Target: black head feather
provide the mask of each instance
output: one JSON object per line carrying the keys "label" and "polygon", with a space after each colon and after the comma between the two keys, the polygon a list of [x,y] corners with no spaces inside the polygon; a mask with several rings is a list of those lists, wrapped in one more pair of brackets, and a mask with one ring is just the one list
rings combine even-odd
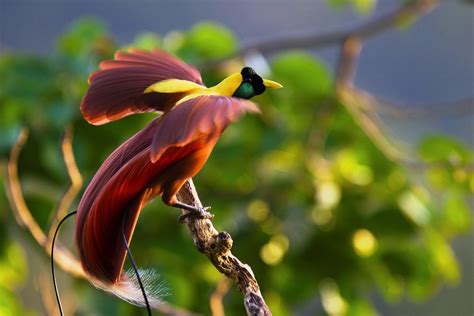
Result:
{"label": "black head feather", "polygon": [[243,80],[239,88],[235,91],[234,96],[249,99],[254,96],[262,94],[265,90],[265,87],[263,83],[263,79],[250,67],[245,67],[241,69],[241,73]]}

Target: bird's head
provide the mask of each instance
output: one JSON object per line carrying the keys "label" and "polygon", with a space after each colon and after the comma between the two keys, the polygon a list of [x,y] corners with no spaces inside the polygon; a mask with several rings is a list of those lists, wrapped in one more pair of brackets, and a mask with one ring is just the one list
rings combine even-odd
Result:
{"label": "bird's head", "polygon": [[181,103],[185,101],[200,95],[205,95],[209,94],[214,95],[231,96],[245,99],[249,99],[264,92],[266,88],[273,89],[282,88],[282,85],[276,82],[261,78],[251,67],[244,67],[240,73],[235,73],[229,76],[213,87],[207,88],[194,82],[178,79],[169,79],[160,81],[153,84],[146,88],[145,93],[157,92],[158,93],[187,93],[188,95],[183,98],[177,104]]}
{"label": "bird's head", "polygon": [[282,88],[282,85],[274,81],[263,79],[250,67],[244,67],[239,74],[235,74],[238,79],[240,74],[240,82],[236,90],[234,91],[233,96],[240,98],[249,99],[264,92],[266,88],[275,89]]}

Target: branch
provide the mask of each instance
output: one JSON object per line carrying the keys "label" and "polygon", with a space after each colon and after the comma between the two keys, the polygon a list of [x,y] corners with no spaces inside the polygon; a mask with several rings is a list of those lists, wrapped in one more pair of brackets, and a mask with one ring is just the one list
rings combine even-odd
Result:
{"label": "branch", "polygon": [[[439,5],[439,0],[412,0],[407,4],[392,12],[378,17],[368,22],[350,30],[335,31],[323,34],[319,33],[303,34],[272,38],[257,41],[242,45],[241,49],[231,56],[205,63],[200,68],[208,68],[217,66],[235,57],[241,57],[252,51],[257,51],[261,53],[271,53],[283,50],[299,48],[319,48],[334,45],[341,45],[341,52],[336,73],[336,93],[356,122],[380,150],[391,160],[399,162],[414,168],[423,168],[429,166],[422,162],[405,158],[402,154],[385,136],[379,127],[383,125],[381,121],[374,117],[370,117],[362,111],[370,106],[385,108],[389,113],[388,106],[382,107],[375,97],[364,91],[353,87],[353,79],[356,72],[358,59],[363,45],[363,41],[380,33],[409,20],[413,20],[427,13]],[[456,103],[456,113],[464,113],[468,110],[472,111],[472,99],[466,103],[465,100]],[[425,116],[423,111],[404,113],[411,116],[421,115]],[[399,113],[401,111],[392,109],[390,113]],[[369,98],[372,102],[366,102]],[[444,113],[441,109],[438,113]]]}
{"label": "branch", "polygon": [[404,118],[423,118],[421,119],[437,118],[441,116],[445,117],[449,116],[452,117],[457,116],[472,115],[474,112],[474,97],[470,97],[441,104],[399,104],[392,101],[386,100],[376,96],[372,97],[377,101],[373,110],[377,110],[382,115],[388,116],[399,119]]}
{"label": "branch", "polygon": [[404,154],[385,136],[389,133],[385,130],[382,131],[384,125],[374,112],[370,117],[363,109],[369,104],[373,104],[374,100],[371,95],[368,94],[363,91],[343,85],[337,89],[337,94],[342,103],[345,107],[356,123],[364,132],[380,151],[390,160],[398,162],[405,162],[406,159]]}
{"label": "branch", "polygon": [[360,37],[350,36],[345,39],[342,44],[340,53],[339,60],[336,71],[336,88],[347,86],[352,86],[354,77],[357,70],[357,65],[358,61],[362,48],[363,43]]}
{"label": "branch", "polygon": [[[412,0],[407,4],[390,13],[374,19],[352,30],[339,32],[325,35],[313,35],[312,37],[295,39],[302,41],[302,44],[310,46],[299,46],[298,43],[291,43],[291,39],[287,39],[286,44],[290,43],[292,48],[316,47],[331,44],[341,44],[342,46],[336,77],[336,84],[346,84],[350,83],[355,72],[362,45],[365,40],[391,28],[398,25],[404,21],[414,20],[426,14],[439,5],[439,0]],[[279,43],[275,40],[273,44]],[[285,44],[285,42],[280,42],[280,44]],[[265,43],[262,44],[265,49]]]}
{"label": "branch", "polygon": [[225,316],[224,307],[222,301],[224,297],[228,292],[231,286],[231,283],[229,278],[225,277],[219,281],[215,289],[211,295],[210,298],[210,306],[211,312],[213,316]]}
{"label": "branch", "polygon": [[258,40],[243,44],[240,49],[230,56],[205,63],[200,67],[207,68],[217,66],[231,59],[244,56],[250,52],[257,51],[263,54],[276,52],[289,49],[312,49],[341,44],[345,40],[350,37],[362,40],[372,37],[405,21],[414,19],[427,13],[438,5],[439,0],[415,0],[390,13],[377,17],[370,21],[357,27],[347,30],[333,31],[326,33],[322,33],[294,34]]}
{"label": "branch", "polygon": [[349,37],[357,37],[364,40],[393,27],[405,20],[412,19],[428,12],[436,6],[438,2],[437,0],[417,0],[393,12],[383,15],[357,27],[353,28],[349,30],[335,31],[323,34],[317,33],[295,36],[273,38],[248,44],[243,46],[238,53],[238,55],[244,55],[249,52],[257,50],[263,53],[268,53],[286,49],[305,48],[320,48],[340,43]]}
{"label": "branch", "polygon": [[[28,137],[28,129],[22,129],[11,151],[10,158],[6,164],[7,174],[5,182],[6,191],[9,203],[18,224],[30,233],[36,242],[48,256],[50,256],[51,245],[51,241],[35,220],[27,206],[22,192],[18,174],[18,159],[22,149]],[[70,130],[66,130],[62,146],[62,149],[68,173],[71,180],[71,185],[62,198],[54,217],[61,217],[61,212],[65,212],[71,204],[80,188],[76,187],[82,182],[82,178],[75,163],[72,147],[72,134]],[[70,252],[60,244],[56,243],[54,261],[65,272],[77,278],[88,279],[88,278],[79,260]],[[167,303],[164,303],[158,306],[157,310],[165,315],[186,316],[197,315],[183,309],[173,306]],[[56,228],[53,224],[52,228]]]}
{"label": "branch", "polygon": [[[336,94],[349,113],[358,125],[379,149],[391,160],[399,160],[402,155],[400,151],[394,146],[382,132],[374,121],[374,117],[369,118],[363,110],[365,106],[371,102],[370,96],[353,88],[353,79],[356,72],[358,60],[359,59],[363,44],[361,38],[350,36],[343,41],[341,48],[336,71]],[[379,126],[383,124],[379,121]]]}
{"label": "branch", "polygon": [[74,199],[79,192],[82,186],[83,181],[80,173],[76,164],[72,146],[72,128],[68,127],[65,131],[61,147],[64,160],[70,180],[71,180],[71,185],[65,193],[60,201],[57,208],[54,212],[49,226],[48,235],[48,241],[52,241],[53,235],[54,237],[54,232],[59,222],[66,214],[70,205],[73,203]]}
{"label": "branch", "polygon": [[[189,219],[187,224],[196,248],[201,252],[205,254],[218,271],[234,281],[244,296],[244,305],[248,315],[262,315],[260,316],[272,315],[263,298],[257,281],[250,266],[243,263],[231,253],[233,241],[230,235],[226,232],[218,232],[209,219]],[[183,186],[176,196],[181,202],[198,207],[203,207],[193,183],[190,178]]]}
{"label": "branch", "polygon": [[[11,208],[19,225],[29,231],[32,236],[39,246],[50,256],[50,244],[47,237],[32,215],[26,204],[21,188],[18,175],[18,161],[20,153],[28,137],[28,129],[22,129],[11,151],[10,158],[7,163],[7,175],[5,183],[8,200]],[[63,270],[76,277],[87,278],[78,260],[66,249],[58,245],[56,251],[55,262]]]}
{"label": "branch", "polygon": [[342,44],[336,71],[336,94],[349,113],[358,125],[379,149],[384,153],[386,157],[392,160],[399,160],[402,155],[400,151],[392,144],[378,126],[382,125],[380,120],[376,125],[374,117],[369,118],[363,110],[366,105],[373,103],[370,95],[360,92],[353,88],[353,78],[357,68],[357,64],[363,44],[360,38],[356,37],[347,37]]}
{"label": "branch", "polygon": [[[340,84],[337,90],[337,95],[345,107],[356,123],[387,158],[393,161],[401,164],[411,169],[422,170],[435,167],[444,168],[452,166],[460,168],[469,171],[474,170],[474,163],[454,165],[456,164],[445,162],[426,162],[410,158],[398,149],[396,145],[389,140],[388,133],[383,123],[374,110],[381,107],[381,101],[366,91],[352,87],[348,84]],[[473,104],[463,101],[460,105],[469,104]]]}
{"label": "branch", "polygon": [[[266,39],[251,43],[243,44],[241,49],[229,57],[204,63],[200,68],[205,68],[217,66],[235,57],[241,57],[253,51],[257,51],[261,53],[272,53],[283,50],[299,48],[320,48],[333,45],[341,45],[341,52],[336,73],[336,93],[356,122],[374,143],[390,160],[398,162],[415,169],[421,169],[441,165],[436,163],[426,163],[411,159],[406,159],[402,153],[387,138],[379,127],[384,125],[374,114],[370,118],[363,110],[379,108],[386,114],[398,117],[421,117],[445,115],[461,115],[465,113],[472,113],[473,99],[461,100],[451,103],[446,109],[426,110],[419,109],[415,110],[402,110],[400,106],[389,107],[393,103],[385,102],[386,106],[381,100],[365,91],[353,88],[353,79],[356,72],[358,59],[363,45],[363,41],[397,25],[407,20],[413,20],[427,13],[439,5],[439,0],[414,0],[392,12],[376,18],[354,29],[331,32],[323,34],[317,33],[295,35]],[[464,167],[470,170],[474,168],[471,164]]]}
{"label": "branch", "polygon": [[[384,106],[379,99],[365,91],[354,87],[353,80],[357,69],[357,65],[363,45],[363,40],[381,31],[393,26],[400,21],[406,19],[414,19],[428,12],[440,3],[435,0],[416,0],[386,16],[375,20],[358,28],[352,32],[347,33],[345,37],[341,37],[342,43],[336,73],[336,94],[355,121],[376,146],[382,151],[387,158],[413,169],[423,169],[431,167],[446,167],[446,163],[426,163],[418,160],[407,158],[386,136],[387,132],[384,130],[384,125],[377,115],[375,109],[381,108],[388,109],[390,106]],[[456,110],[462,113],[468,110],[472,111],[473,98],[467,100],[463,100],[456,103]],[[472,163],[461,167],[467,170],[472,170],[474,166]],[[392,112],[400,113],[398,109],[391,108]],[[421,110],[417,113],[426,117]],[[438,109],[437,113],[443,113]],[[410,112],[411,115],[417,112]],[[452,111],[452,107],[448,110]],[[370,110],[371,115],[368,114]]]}

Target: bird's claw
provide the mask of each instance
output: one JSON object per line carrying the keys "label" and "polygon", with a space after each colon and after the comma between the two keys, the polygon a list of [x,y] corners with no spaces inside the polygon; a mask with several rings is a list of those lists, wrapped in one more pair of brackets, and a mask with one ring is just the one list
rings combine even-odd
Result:
{"label": "bird's claw", "polygon": [[196,220],[197,219],[213,219],[214,215],[207,211],[212,208],[209,206],[205,207],[195,208],[197,209],[186,213],[181,215],[177,218],[180,223],[185,223],[192,219]]}

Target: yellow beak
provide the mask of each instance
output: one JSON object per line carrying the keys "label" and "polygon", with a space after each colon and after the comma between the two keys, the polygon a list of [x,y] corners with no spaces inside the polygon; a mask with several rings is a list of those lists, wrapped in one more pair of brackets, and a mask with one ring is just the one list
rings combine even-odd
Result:
{"label": "yellow beak", "polygon": [[266,88],[273,89],[279,89],[284,87],[280,84],[274,81],[265,79],[264,78],[263,83]]}

